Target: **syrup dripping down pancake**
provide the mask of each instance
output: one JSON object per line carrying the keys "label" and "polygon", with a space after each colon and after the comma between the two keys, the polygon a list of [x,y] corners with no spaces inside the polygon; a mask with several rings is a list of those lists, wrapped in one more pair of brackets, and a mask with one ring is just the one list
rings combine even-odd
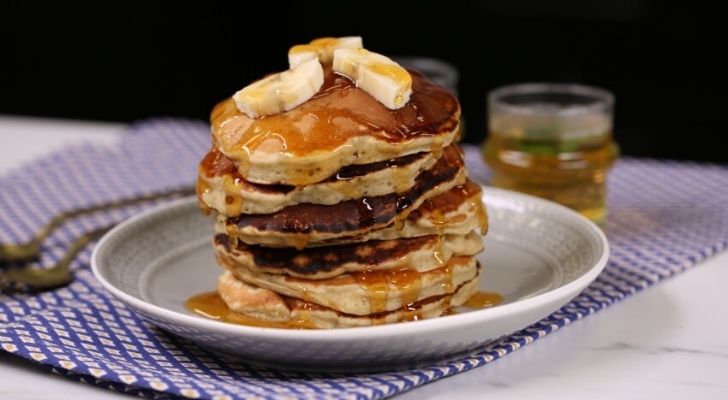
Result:
{"label": "syrup dripping down pancake", "polygon": [[300,250],[293,248],[272,248],[256,245],[246,245],[240,242],[236,246],[232,246],[227,235],[219,234],[215,236],[215,250],[219,257],[224,257],[237,266],[257,272],[273,274],[283,274],[303,279],[326,279],[350,272],[386,270],[408,268],[419,273],[438,268],[455,256],[472,256],[480,252],[483,247],[482,239],[478,233],[472,232],[467,235],[433,235],[402,239],[380,240],[331,246],[310,247]]}
{"label": "syrup dripping down pancake", "polygon": [[345,328],[378,325],[440,317],[449,312],[451,308],[463,305],[477,291],[480,274],[456,288],[452,294],[432,297],[402,307],[394,311],[364,315],[353,315],[339,312],[332,309],[298,299],[281,295],[269,290],[255,287],[238,280],[231,272],[225,271],[218,280],[218,294],[211,299],[191,308],[208,316],[214,316],[223,321],[261,327],[291,329],[322,329]]}
{"label": "syrup dripping down pancake", "polygon": [[363,242],[371,240],[385,240],[433,235],[466,235],[475,230],[480,230],[483,234],[487,229],[487,214],[481,199],[482,194],[480,186],[467,180],[464,184],[456,186],[444,193],[427,199],[417,208],[411,211],[405,219],[400,219],[382,228],[346,236],[330,237],[323,235],[261,235],[254,231],[250,234],[240,232],[235,225],[229,225],[224,217],[219,217],[215,228],[217,233],[228,234],[233,242],[239,240],[248,244],[258,244],[271,247],[295,247],[303,242],[308,247],[314,247],[348,243]]}
{"label": "syrup dripping down pancake", "polygon": [[268,289],[286,296],[293,297],[330,308],[340,312],[356,315],[364,315],[395,310],[405,305],[434,296],[452,294],[459,285],[471,279],[477,274],[476,261],[474,257],[456,256],[440,267],[424,272],[419,272],[406,268],[391,270],[354,272],[327,279],[315,280],[295,278],[285,275],[256,272],[239,266],[231,259],[223,255],[218,257],[218,262],[226,269],[233,273],[236,278],[258,288]]}
{"label": "syrup dripping down pancake", "polygon": [[251,182],[266,184],[285,184],[300,186],[320,182],[349,164],[368,164],[421,152],[437,152],[454,141],[459,133],[460,108],[456,98],[445,89],[427,80],[419,73],[411,72],[413,80],[413,93],[408,104],[397,110],[389,110],[370,95],[357,87],[350,80],[327,69],[323,85],[318,94],[301,105],[289,111],[256,119],[252,119],[239,111],[231,98],[220,103],[213,110],[211,117],[213,145],[234,162],[241,175]]}
{"label": "syrup dripping down pancake", "polygon": [[231,218],[224,218],[228,234],[250,244],[256,244],[255,239],[248,241],[246,237],[261,237],[268,245],[271,238],[283,238],[294,243],[294,247],[303,248],[308,244],[335,238],[360,235],[372,230],[379,229],[391,224],[397,219],[404,219],[409,212],[415,209],[427,199],[443,193],[456,186],[463,184],[466,178],[461,151],[456,147],[448,147],[436,164],[430,169],[423,172],[418,176],[413,187],[407,192],[384,195],[340,202],[333,205],[301,204],[290,206],[271,214],[245,214]]}
{"label": "syrup dripping down pancake", "polygon": [[203,207],[212,209],[228,217],[233,217],[243,214],[267,214],[276,212],[288,206],[303,203],[331,205],[343,201],[367,197],[404,192],[414,186],[417,175],[433,166],[437,160],[432,152],[418,153],[370,164],[355,164],[344,167],[323,181],[304,186],[280,185],[266,185],[249,182],[242,177],[231,160],[213,148],[200,164],[197,188],[198,196]]}

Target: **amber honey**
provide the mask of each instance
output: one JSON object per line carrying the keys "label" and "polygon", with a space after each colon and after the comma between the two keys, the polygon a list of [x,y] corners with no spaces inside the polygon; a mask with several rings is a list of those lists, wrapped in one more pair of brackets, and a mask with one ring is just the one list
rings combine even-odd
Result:
{"label": "amber honey", "polygon": [[498,187],[534,195],[554,201],[578,211],[591,220],[599,222],[606,216],[606,176],[618,153],[617,147],[611,139],[611,135],[605,134],[603,139],[595,143],[580,144],[576,143],[566,147],[557,142],[542,141],[522,139],[508,139],[494,133],[484,146],[484,155],[493,172],[491,184]]}
{"label": "amber honey", "polygon": [[578,211],[595,222],[601,222],[607,214],[606,201],[606,176],[618,155],[618,148],[612,137],[612,115],[613,97],[608,91],[577,85],[545,84],[523,84],[496,89],[489,97],[490,132],[483,148],[484,157],[493,172],[491,183],[495,186],[526,193],[554,201]]}

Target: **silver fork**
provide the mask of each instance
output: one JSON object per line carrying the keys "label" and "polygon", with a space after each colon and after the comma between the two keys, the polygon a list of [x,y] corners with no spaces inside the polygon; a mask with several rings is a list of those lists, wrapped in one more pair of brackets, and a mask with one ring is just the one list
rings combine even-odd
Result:
{"label": "silver fork", "polygon": [[64,255],[56,264],[49,268],[40,269],[28,267],[29,261],[37,259],[40,255],[41,244],[53,231],[66,221],[85,215],[160,199],[179,197],[194,194],[194,188],[185,188],[148,194],[136,197],[117,200],[63,212],[56,215],[29,241],[21,244],[0,244],[0,261],[28,261],[25,265],[0,271],[0,291],[11,289],[34,290],[46,290],[64,286],[72,282],[72,277],[69,271],[69,266],[78,254],[89,243],[99,238],[114,226],[114,224],[95,229],[82,235],[71,244]]}

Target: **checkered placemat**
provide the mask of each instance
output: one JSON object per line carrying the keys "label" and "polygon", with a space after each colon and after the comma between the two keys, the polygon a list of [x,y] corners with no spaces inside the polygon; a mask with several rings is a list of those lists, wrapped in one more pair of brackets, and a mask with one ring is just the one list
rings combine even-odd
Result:
{"label": "checkered placemat", "polygon": [[[387,373],[339,375],[283,372],[224,358],[146,323],[101,288],[88,268],[91,245],[73,262],[74,282],[65,288],[38,294],[0,295],[0,344],[3,350],[40,363],[52,371],[85,382],[149,398],[162,398],[173,395],[194,398],[376,399],[390,396],[447,376],[484,365],[516,349],[683,270],[728,247],[728,167],[715,165],[623,158],[609,176],[609,217],[605,226],[613,251],[608,265],[599,278],[574,301],[542,321],[467,356],[417,369]],[[0,178],[0,243],[24,242],[57,212],[125,197],[192,186],[197,163],[209,147],[209,129],[206,124],[186,120],[158,119],[135,124],[114,147],[83,145],[71,147],[24,166]],[[43,254],[36,267],[54,264],[73,240],[91,229],[122,220],[156,203],[149,202],[110,212],[102,212],[72,220],[61,227],[43,244]],[[485,183],[489,176],[476,147],[468,147],[465,154],[473,179]]]}

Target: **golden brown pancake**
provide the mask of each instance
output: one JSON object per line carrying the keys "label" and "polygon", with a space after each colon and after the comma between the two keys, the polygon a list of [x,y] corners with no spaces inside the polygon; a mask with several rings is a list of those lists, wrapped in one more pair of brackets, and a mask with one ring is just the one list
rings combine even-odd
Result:
{"label": "golden brown pancake", "polygon": [[231,160],[213,148],[200,164],[197,191],[201,205],[205,208],[211,208],[228,217],[233,217],[242,214],[267,214],[276,212],[287,206],[303,203],[331,205],[342,201],[408,191],[414,184],[417,176],[434,165],[437,160],[432,153],[418,153],[370,164],[355,164],[344,167],[333,175],[320,182],[300,187],[288,185],[266,185],[249,182],[242,177]]}
{"label": "golden brown pancake", "polygon": [[328,279],[315,280],[295,278],[285,275],[256,272],[239,266],[231,259],[223,255],[217,258],[221,265],[234,274],[236,278],[252,286],[268,289],[286,296],[293,297],[330,308],[340,312],[356,315],[364,315],[395,310],[405,305],[435,296],[452,294],[461,284],[472,279],[477,273],[477,263],[474,257],[457,256],[452,258],[441,267],[424,272],[418,272],[407,268],[392,270],[355,272],[341,275]]}
{"label": "golden brown pancake", "polygon": [[433,235],[466,235],[475,229],[485,233],[487,229],[487,214],[481,198],[482,194],[480,186],[469,181],[461,185],[457,186],[440,195],[425,200],[421,206],[410,212],[406,219],[391,224],[383,228],[368,231],[362,234],[305,242],[309,239],[304,235],[300,237],[289,235],[271,235],[267,236],[242,234],[233,227],[226,226],[226,218],[219,218],[215,228],[216,232],[227,234],[231,232],[233,241],[240,240],[249,244],[259,244],[272,247],[295,247],[303,243],[308,247],[313,247],[348,243],[363,242],[371,240],[385,240]]}
{"label": "golden brown pancake", "polygon": [[436,152],[453,142],[459,131],[460,108],[456,98],[445,89],[427,80],[420,73],[412,72],[413,92],[408,104],[397,110],[389,110],[370,95],[357,87],[347,78],[334,73],[326,68],[324,83],[317,95],[290,111],[253,119],[240,112],[231,98],[220,103],[213,110],[211,117],[213,146],[234,161],[241,175],[251,182],[266,184],[285,184],[301,186],[322,181],[346,165],[355,164],[367,164],[421,152]]}
{"label": "golden brown pancake", "polygon": [[239,242],[236,247],[231,244],[227,235],[219,234],[215,236],[215,249],[218,256],[228,258],[238,266],[258,272],[273,274],[283,274],[303,279],[327,279],[349,272],[371,271],[408,268],[422,273],[439,267],[455,256],[471,256],[480,252],[483,247],[482,237],[477,232],[472,232],[467,235],[433,235],[402,239],[382,240],[373,240],[368,242],[316,247],[310,247],[300,250],[293,248],[273,248],[256,245],[246,245]]}
{"label": "golden brown pancake", "polygon": [[232,273],[225,271],[218,280],[218,291],[223,300],[231,310],[262,322],[258,325],[288,328],[329,329],[367,326],[419,320],[439,317],[446,313],[453,307],[461,306],[477,291],[480,274],[459,286],[451,295],[436,296],[405,306],[393,311],[360,316],[342,313],[316,304],[278,294],[270,290],[258,288],[236,279]]}
{"label": "golden brown pancake", "polygon": [[403,219],[427,199],[441,194],[465,181],[462,153],[457,147],[448,147],[436,164],[430,169],[423,172],[418,176],[413,187],[405,192],[345,201],[333,205],[301,204],[290,206],[271,214],[243,214],[237,217],[229,218],[219,217],[220,222],[224,220],[226,233],[248,244],[261,244],[272,245],[274,239],[284,242],[294,243],[294,247],[301,248],[310,243],[315,243],[336,238],[361,235],[369,231],[382,228],[393,223],[398,219]]}
{"label": "golden brown pancake", "polygon": [[407,105],[392,111],[345,77],[332,72],[330,65],[324,66],[324,83],[316,95],[291,110],[253,119],[239,111],[231,97],[216,105],[211,115],[212,149],[199,165],[197,191],[202,210],[216,212],[215,254],[224,271],[218,281],[218,295],[208,295],[223,312],[253,325],[289,328],[334,328],[373,325],[437,317],[464,303],[477,289],[480,275],[475,255],[483,249],[481,232],[487,229],[487,216],[481,200],[481,188],[468,180],[462,152],[454,143],[460,135],[460,107],[455,96],[412,71],[412,94]]}

